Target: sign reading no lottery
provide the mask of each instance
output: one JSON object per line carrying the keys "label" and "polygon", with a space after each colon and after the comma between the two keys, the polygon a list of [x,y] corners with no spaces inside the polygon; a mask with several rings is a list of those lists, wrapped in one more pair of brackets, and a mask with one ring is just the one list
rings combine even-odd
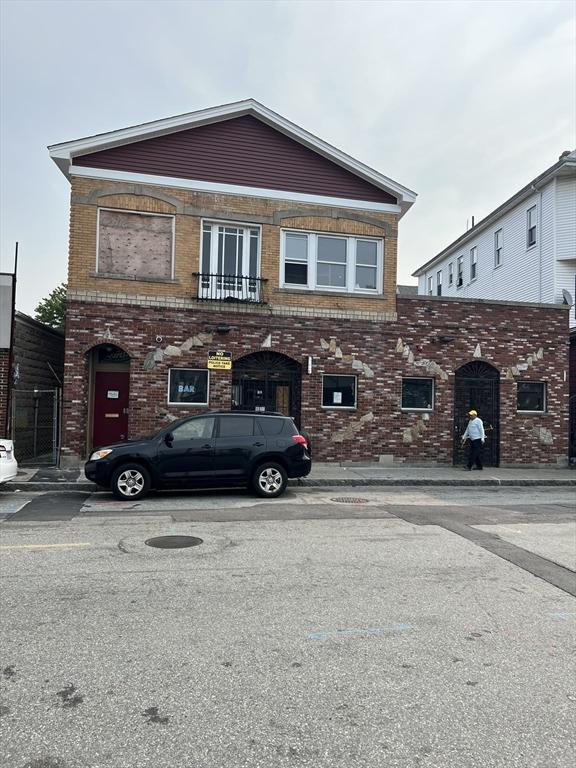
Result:
{"label": "sign reading no lottery", "polygon": [[208,369],[223,370],[230,370],[232,366],[231,352],[220,351],[210,351],[208,355]]}

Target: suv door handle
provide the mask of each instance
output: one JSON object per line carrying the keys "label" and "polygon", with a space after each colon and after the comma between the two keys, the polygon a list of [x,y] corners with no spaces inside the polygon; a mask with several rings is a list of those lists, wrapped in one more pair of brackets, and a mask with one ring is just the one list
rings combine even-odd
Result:
{"label": "suv door handle", "polygon": [[210,444],[205,444],[200,447],[203,449],[211,449],[212,447],[212,445]]}
{"label": "suv door handle", "polygon": [[257,447],[261,447],[265,444],[261,442],[256,442],[252,444],[254,445],[253,446]]}

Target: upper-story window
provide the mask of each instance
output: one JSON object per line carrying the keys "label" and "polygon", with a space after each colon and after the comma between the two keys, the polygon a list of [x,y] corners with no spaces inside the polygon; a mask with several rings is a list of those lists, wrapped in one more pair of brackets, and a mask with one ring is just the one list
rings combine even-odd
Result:
{"label": "upper-story window", "polygon": [[284,230],[282,236],[281,286],[286,287],[294,287],[335,291],[378,294],[382,293],[383,274],[383,243],[381,239]]}
{"label": "upper-story window", "polygon": [[478,274],[477,253],[477,247],[472,247],[470,250],[470,282],[476,279]]}
{"label": "upper-story window", "polygon": [[537,236],[537,211],[536,206],[533,206],[527,210],[527,248],[534,246],[536,244]]}
{"label": "upper-story window", "polygon": [[501,228],[495,232],[494,237],[494,267],[499,267],[502,262],[503,233]]}
{"label": "upper-story window", "polygon": [[241,299],[259,302],[261,289],[260,272],[260,227],[228,223],[204,221],[202,225],[202,237],[199,285],[199,294],[201,298],[220,299]]}
{"label": "upper-story window", "polygon": [[431,274],[427,279],[427,291],[429,296],[433,296],[433,277]]}
{"label": "upper-story window", "polygon": [[137,280],[141,279],[170,280],[174,275],[174,216],[103,208],[98,210],[96,271],[98,274]]}
{"label": "upper-story window", "polygon": [[448,286],[452,286],[454,282],[454,266],[452,261],[448,265]]}
{"label": "upper-story window", "polygon": [[436,274],[436,295],[441,296],[442,294],[442,272],[440,269]]}
{"label": "upper-story window", "polygon": [[457,276],[456,287],[459,288],[463,286],[464,280],[464,256],[460,256],[457,260]]}

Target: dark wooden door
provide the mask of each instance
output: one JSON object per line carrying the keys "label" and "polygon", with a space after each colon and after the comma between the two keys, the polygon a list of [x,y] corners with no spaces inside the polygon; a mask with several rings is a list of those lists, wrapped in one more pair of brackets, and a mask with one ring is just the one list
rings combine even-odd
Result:
{"label": "dark wooden door", "polygon": [[476,410],[479,417],[483,422],[486,435],[486,439],[482,454],[483,465],[495,467],[499,465],[499,372],[487,363],[480,361],[465,365],[456,372],[454,398],[454,428],[453,461],[454,465],[465,465],[467,457],[468,445],[462,446],[461,439],[469,419],[467,414],[471,410]]}
{"label": "dark wooden door", "polygon": [[93,434],[93,443],[95,447],[126,440],[128,436],[129,377],[129,371],[115,372],[97,371],[95,375]]}

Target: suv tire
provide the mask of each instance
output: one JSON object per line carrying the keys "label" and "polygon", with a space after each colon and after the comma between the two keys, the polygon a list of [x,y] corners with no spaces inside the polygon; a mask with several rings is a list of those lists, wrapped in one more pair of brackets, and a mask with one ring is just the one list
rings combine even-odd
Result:
{"label": "suv tire", "polygon": [[254,472],[252,477],[251,484],[253,490],[259,496],[267,498],[274,498],[280,496],[286,490],[288,478],[285,470],[280,464],[273,462],[265,462],[258,466]]}
{"label": "suv tire", "polygon": [[135,463],[128,463],[122,465],[114,471],[111,482],[111,489],[114,496],[118,499],[124,501],[134,501],[143,498],[148,492],[150,488],[150,475],[146,468],[139,464]]}

